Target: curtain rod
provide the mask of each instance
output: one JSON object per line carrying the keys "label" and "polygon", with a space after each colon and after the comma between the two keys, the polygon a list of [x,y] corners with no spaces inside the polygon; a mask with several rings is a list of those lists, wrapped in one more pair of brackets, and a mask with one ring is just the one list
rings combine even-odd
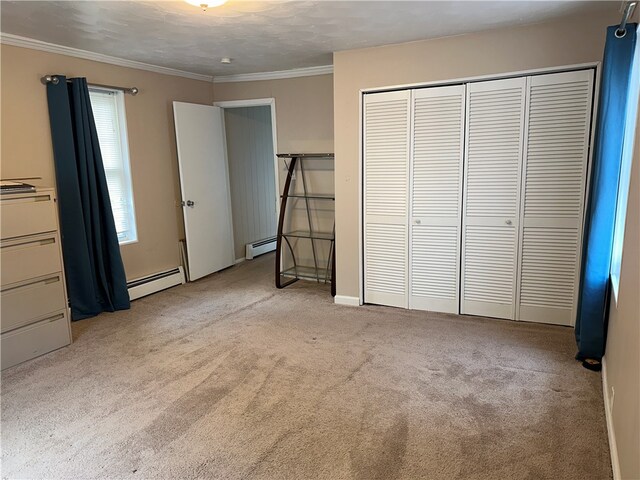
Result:
{"label": "curtain rod", "polygon": [[623,38],[626,34],[626,25],[636,6],[638,2],[636,1],[631,1],[626,4],[624,9],[621,21],[618,29],[616,30],[615,35],[618,38]]}
{"label": "curtain rod", "polygon": [[[90,83],[89,86],[94,87],[110,89],[123,91],[125,93],[134,96],[138,94],[139,90],[137,87],[122,87],[107,85]],[[45,84],[50,83],[57,85],[59,82],[59,77],[51,75],[47,75],[42,77],[41,78],[41,83]],[[69,80],[66,81],[69,82]]]}

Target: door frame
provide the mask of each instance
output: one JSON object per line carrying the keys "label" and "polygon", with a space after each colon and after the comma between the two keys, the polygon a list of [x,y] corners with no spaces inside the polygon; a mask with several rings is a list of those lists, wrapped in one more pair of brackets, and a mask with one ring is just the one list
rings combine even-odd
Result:
{"label": "door frame", "polygon": [[[462,84],[483,81],[505,79],[516,77],[538,75],[571,71],[593,69],[595,70],[594,92],[592,111],[592,119],[589,144],[589,148],[584,205],[589,201],[589,190],[588,186],[590,181],[593,152],[594,134],[598,110],[600,78],[601,74],[601,61],[577,64],[540,68],[485,75],[464,77],[427,82],[414,83],[380,87],[372,87],[359,90],[359,117],[358,126],[359,130],[358,153],[358,186],[359,190],[358,197],[358,253],[359,305],[364,305],[364,235],[363,231],[364,225],[364,176],[363,172],[364,158],[364,129],[363,125],[364,119],[364,95],[371,93]],[[579,269],[581,269],[582,238],[580,242]],[[583,208],[583,223],[587,208]]]}
{"label": "door frame", "polygon": [[280,191],[279,168],[279,163],[277,155],[278,150],[277,143],[276,110],[275,98],[271,97],[272,98],[261,98],[242,100],[216,101],[212,105],[223,108],[224,110],[228,109],[249,107],[270,106],[272,132],[273,154],[273,159],[275,183],[275,192],[276,220],[279,216],[280,210]]}

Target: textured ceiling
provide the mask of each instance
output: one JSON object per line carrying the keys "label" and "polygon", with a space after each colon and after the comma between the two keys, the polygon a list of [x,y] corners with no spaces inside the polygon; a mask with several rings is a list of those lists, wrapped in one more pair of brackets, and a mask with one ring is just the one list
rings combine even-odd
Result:
{"label": "textured ceiling", "polygon": [[[2,1],[0,11],[2,32],[112,56],[208,75],[222,75],[280,70],[332,64],[332,52],[336,51],[466,33],[515,24],[526,24],[592,11],[616,10],[620,2],[566,1],[467,1],[463,2],[427,1],[251,1],[229,0],[226,5],[203,12],[198,8],[181,1]],[[220,57],[232,57],[232,65],[220,65]]]}

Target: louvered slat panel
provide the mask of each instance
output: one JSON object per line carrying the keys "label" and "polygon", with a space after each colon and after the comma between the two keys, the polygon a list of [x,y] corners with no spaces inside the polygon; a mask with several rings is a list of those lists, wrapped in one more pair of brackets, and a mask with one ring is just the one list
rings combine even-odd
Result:
{"label": "louvered slat panel", "polygon": [[411,176],[411,205],[410,308],[453,313],[459,312],[459,267],[462,173],[464,134],[465,85],[422,89],[413,91],[413,118]]}
{"label": "louvered slat panel", "polygon": [[369,94],[364,97],[364,223],[364,262],[365,302],[402,307],[408,307],[408,191],[409,159],[410,91]]}
{"label": "louvered slat panel", "polygon": [[467,152],[466,215],[470,217],[513,217],[517,215],[519,186],[519,175],[521,155],[524,85],[523,79],[493,82],[496,89],[488,90],[478,87],[484,84],[470,84],[467,148]]}
{"label": "louvered slat panel", "polygon": [[593,88],[593,70],[530,77],[528,92],[528,110],[524,158],[524,170],[523,213],[519,292],[517,318],[521,320],[572,325],[575,316],[577,283],[579,276],[580,243],[584,202]]}
{"label": "louvered slat panel", "polygon": [[450,300],[457,304],[458,292],[457,275],[459,261],[457,249],[455,248],[458,243],[458,228],[454,226],[414,226],[412,233],[412,281],[411,296],[416,297],[430,297]]}
{"label": "louvered slat panel", "polygon": [[515,292],[514,277],[514,266],[516,258],[516,231],[512,228],[505,226],[496,227],[490,226],[467,226],[464,239],[465,243],[464,284],[463,312],[472,314],[511,318],[513,301]]}
{"label": "louvered slat panel", "polygon": [[455,86],[429,89],[415,92],[414,107],[412,182],[412,217],[438,216],[458,218],[460,196],[462,145],[464,118],[463,102],[464,86]]}
{"label": "louvered slat panel", "polygon": [[575,290],[574,272],[578,253],[577,228],[561,228],[525,227],[523,236],[520,305],[530,307],[557,308],[570,312],[572,308]]}
{"label": "louvered slat panel", "polygon": [[462,290],[461,313],[508,318],[514,318],[517,270],[517,249],[521,167],[524,120],[525,77],[512,79],[475,83],[468,86],[467,105],[466,149],[463,232],[462,277]]}
{"label": "louvered slat panel", "polygon": [[408,137],[409,118],[408,113],[408,98],[394,99],[366,103],[365,127],[366,191],[366,206],[368,215],[407,216],[407,192],[408,152],[409,148]]}
{"label": "louvered slat panel", "polygon": [[367,240],[367,256],[365,278],[368,293],[367,302],[378,303],[375,299],[390,296],[404,296],[406,288],[407,231],[404,225],[389,225],[367,224],[365,233]]}
{"label": "louvered slat panel", "polygon": [[[590,78],[579,71],[581,79],[574,78],[577,73],[571,72],[555,78],[561,81],[563,76],[569,76],[566,82],[558,85],[550,84],[538,84],[534,78],[529,90],[529,105],[528,128],[533,131],[528,135],[526,151],[526,172],[524,198],[524,218],[531,216],[542,217],[563,217],[578,218],[581,212],[588,140],[588,126],[590,121],[592,88]],[[550,124],[550,118],[562,118],[562,124],[553,129],[541,130]]]}

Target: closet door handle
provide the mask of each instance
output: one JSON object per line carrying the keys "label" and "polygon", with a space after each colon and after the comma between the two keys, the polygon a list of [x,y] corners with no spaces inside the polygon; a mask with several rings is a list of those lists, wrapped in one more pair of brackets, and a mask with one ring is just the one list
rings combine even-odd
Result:
{"label": "closet door handle", "polygon": [[421,220],[420,219],[416,219],[415,222],[415,224],[421,224]]}
{"label": "closet door handle", "polygon": [[505,224],[510,225],[512,225],[512,220],[508,219],[509,220],[505,220]]}

